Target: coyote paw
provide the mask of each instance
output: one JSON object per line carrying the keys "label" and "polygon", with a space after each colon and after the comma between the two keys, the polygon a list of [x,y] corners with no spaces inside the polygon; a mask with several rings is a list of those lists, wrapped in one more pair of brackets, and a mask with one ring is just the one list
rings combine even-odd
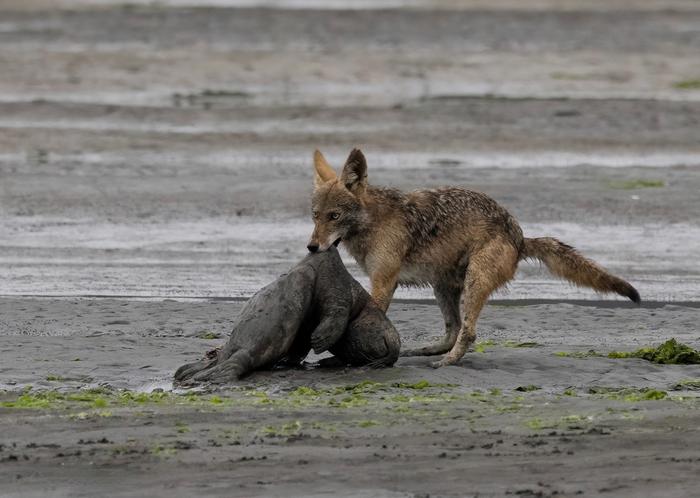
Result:
{"label": "coyote paw", "polygon": [[448,354],[438,361],[432,362],[430,364],[431,367],[436,369],[442,367],[456,364],[459,360],[461,358],[456,358],[452,357]]}

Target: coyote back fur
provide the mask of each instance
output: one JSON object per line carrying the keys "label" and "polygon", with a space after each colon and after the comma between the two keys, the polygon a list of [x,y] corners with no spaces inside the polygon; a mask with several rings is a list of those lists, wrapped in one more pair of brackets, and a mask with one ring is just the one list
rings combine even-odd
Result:
{"label": "coyote back fur", "polygon": [[[475,325],[482,308],[490,295],[513,278],[519,261],[528,258],[540,260],[554,274],[580,286],[589,287],[599,292],[620,294],[639,304],[639,294],[629,283],[611,274],[570,246],[553,238],[525,238],[519,225],[509,212],[485,194],[457,187],[418,190],[405,193],[395,189],[370,186],[367,182],[367,163],[361,151],[355,148],[350,154],[340,176],[336,174],[319,151],[314,154],[315,173],[312,206],[315,227],[308,245],[310,252],[322,251],[341,242],[370,278],[373,298],[385,312],[398,285],[431,285],[445,321],[446,335],[440,343],[401,353],[405,356],[449,353],[433,366],[452,364],[459,360],[476,338]],[[464,308],[460,312],[460,299]]]}

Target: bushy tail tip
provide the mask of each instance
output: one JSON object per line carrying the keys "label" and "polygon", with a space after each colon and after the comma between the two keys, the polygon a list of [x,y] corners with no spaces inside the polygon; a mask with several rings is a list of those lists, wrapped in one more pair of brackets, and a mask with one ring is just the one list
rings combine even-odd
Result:
{"label": "bushy tail tip", "polygon": [[638,304],[642,302],[639,293],[631,284],[611,274],[596,263],[582,255],[572,247],[554,238],[548,237],[541,238],[525,238],[523,249],[521,253],[521,260],[530,258],[540,260],[554,274],[567,280],[577,285],[591,288],[599,292],[613,292],[626,297]]}

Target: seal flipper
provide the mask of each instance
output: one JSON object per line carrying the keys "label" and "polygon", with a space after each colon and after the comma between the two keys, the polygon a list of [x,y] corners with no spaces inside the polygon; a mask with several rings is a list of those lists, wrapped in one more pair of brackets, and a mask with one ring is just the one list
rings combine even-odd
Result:
{"label": "seal flipper", "polygon": [[176,383],[183,383],[185,382],[198,372],[209,369],[216,364],[217,360],[205,358],[199,361],[183,365],[174,373],[174,379]]}
{"label": "seal flipper", "polygon": [[349,323],[346,333],[329,351],[348,364],[359,366],[384,367],[393,365],[398,359],[400,348],[400,337],[393,325],[373,301],[368,300],[367,304],[357,317]]}
{"label": "seal flipper", "polygon": [[253,369],[253,361],[251,356],[247,349],[239,349],[226,359],[218,362],[213,366],[194,375],[191,379],[195,382],[200,382],[223,383],[235,381]]}
{"label": "seal flipper", "polygon": [[310,339],[311,346],[317,355],[327,350],[337,342],[345,332],[350,316],[353,302],[351,288],[352,279],[344,266],[336,249],[331,249],[325,257],[328,263],[317,267],[314,303],[319,309],[320,321],[311,334]]}

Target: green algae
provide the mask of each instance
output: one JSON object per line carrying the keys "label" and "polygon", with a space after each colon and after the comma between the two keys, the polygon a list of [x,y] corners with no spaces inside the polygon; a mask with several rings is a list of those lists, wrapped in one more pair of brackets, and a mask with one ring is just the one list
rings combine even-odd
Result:
{"label": "green algae", "polygon": [[108,410],[98,410],[96,411],[92,411],[90,412],[84,411],[76,413],[70,414],[69,417],[76,420],[84,420],[100,418],[105,418],[112,417],[113,415],[112,411]]}
{"label": "green algae", "polygon": [[526,342],[512,341],[510,340],[499,343],[493,340],[488,339],[483,341],[476,342],[473,347],[475,352],[481,353],[485,353],[487,348],[495,347],[520,348],[532,348],[541,347],[541,344],[534,342]]}
{"label": "green algae", "polygon": [[[163,458],[169,458],[176,455],[178,452],[177,448],[156,444],[148,450],[149,453],[155,456]],[[127,446],[118,449],[119,453],[115,454],[127,454],[134,451],[134,449]]]}
{"label": "green algae", "polygon": [[672,388],[674,390],[700,390],[700,379],[687,379],[679,382],[675,384]]}
{"label": "green algae", "polygon": [[700,351],[694,349],[684,344],[677,342],[673,337],[656,348],[650,347],[642,348],[632,352],[621,352],[613,351],[608,354],[608,358],[639,358],[656,363],[663,364],[700,364]]}
{"label": "green algae", "polygon": [[117,396],[117,401],[123,404],[128,404],[135,403],[139,404],[150,403],[161,403],[171,399],[170,393],[162,392],[156,392],[148,393],[142,392],[122,391]]}
{"label": "green algae", "polygon": [[550,421],[546,421],[538,417],[534,417],[536,418],[529,419],[524,422],[527,427],[533,430],[537,430],[554,428],[558,425],[554,422]]}
{"label": "green algae", "polygon": [[184,395],[164,392],[157,392],[145,393],[129,391],[114,391],[98,388],[96,389],[86,389],[74,392],[63,392],[52,390],[39,391],[27,390],[14,399],[0,402],[0,407],[18,409],[44,409],[51,410],[68,409],[75,407],[105,408],[110,407],[125,407],[137,405],[158,404],[186,404],[190,405],[219,404],[224,402],[219,396],[202,396],[190,393]]}
{"label": "green algae", "polygon": [[474,346],[474,351],[480,353],[485,353],[487,347],[490,347],[498,345],[495,341],[491,340],[483,340],[485,341],[480,341],[475,343]]}
{"label": "green algae", "polygon": [[205,330],[200,332],[197,335],[198,338],[209,340],[214,340],[219,339],[223,336],[221,334],[214,332]]}
{"label": "green algae", "polygon": [[292,397],[316,397],[350,394],[359,394],[374,393],[387,387],[384,384],[373,381],[363,381],[359,383],[322,389],[305,386],[298,387],[288,394]]}
{"label": "green algae", "polygon": [[648,188],[659,188],[665,186],[665,182],[661,180],[657,180],[635,179],[636,180],[614,181],[608,182],[608,187],[613,189],[622,190],[634,190]]}
{"label": "green algae", "polygon": [[295,421],[275,426],[268,426],[263,428],[261,432],[264,436],[271,437],[286,437],[295,436],[300,434],[303,426],[300,420],[295,420]]}
{"label": "green algae", "polygon": [[578,358],[601,357],[606,356],[595,351],[591,349],[591,350],[579,352],[567,352],[565,351],[555,352],[554,355],[559,357]]}
{"label": "green algae", "polygon": [[401,388],[406,389],[421,390],[433,387],[427,380],[422,380],[413,384],[407,383],[396,383],[392,384],[392,387]]}
{"label": "green algae", "polygon": [[417,403],[422,404],[431,404],[439,402],[448,402],[460,399],[459,397],[451,394],[443,393],[438,393],[434,394],[398,394],[387,398],[388,401],[396,403],[404,403],[413,404]]}
{"label": "green algae", "polygon": [[567,429],[572,430],[583,429],[587,426],[589,426],[593,419],[593,417],[588,415],[574,414],[562,416],[556,419],[550,419],[546,420],[538,417],[526,420],[524,423],[527,427],[533,430],[554,429]]}
{"label": "green algae", "polygon": [[688,79],[686,80],[679,81],[673,84],[673,88],[681,90],[700,90],[700,79]]}
{"label": "green algae", "polygon": [[496,412],[501,413],[514,413],[519,411],[525,406],[519,402],[510,402],[512,403],[501,405],[497,405],[495,408]]}
{"label": "green algae", "polygon": [[328,406],[338,408],[351,408],[365,406],[370,402],[367,396],[390,388],[382,383],[371,381],[364,381],[359,383],[323,389],[313,388],[305,386],[298,387],[285,396],[272,398],[262,393],[257,394],[261,402],[281,406]]}
{"label": "green algae", "polygon": [[648,388],[611,387],[593,387],[589,389],[589,393],[592,394],[600,395],[609,399],[618,400],[630,402],[661,400],[665,399],[668,394],[664,391]]}
{"label": "green algae", "polygon": [[338,424],[329,422],[321,421],[314,421],[309,424],[309,428],[319,431],[331,433],[334,433],[338,431]]}
{"label": "green algae", "polygon": [[311,388],[312,387],[300,386],[290,393],[290,396],[310,396],[317,397],[323,394],[321,391]]}
{"label": "green algae", "polygon": [[373,381],[363,381],[359,383],[338,387],[328,390],[332,394],[336,394],[350,393],[355,394],[374,393],[381,389],[385,387],[382,383],[377,382]]}
{"label": "green algae", "polygon": [[[439,418],[455,419],[466,416],[477,419],[489,414],[517,412],[523,408],[523,397],[503,392],[497,388],[467,392],[445,388],[453,386],[446,384],[433,384],[425,380],[409,383],[383,383],[370,381],[338,386],[321,387],[299,386],[287,392],[268,392],[251,387],[226,389],[215,394],[192,392],[184,394],[169,392],[142,393],[122,390],[98,389],[63,392],[54,390],[25,392],[13,399],[8,399],[10,392],[4,393],[0,406],[19,409],[28,408],[61,411],[73,419],[84,420],[113,415],[128,416],[136,410],[145,413],[165,409],[169,412],[181,406],[202,411],[215,411],[230,406],[250,409],[271,410],[280,413],[311,413],[315,410],[336,410],[345,412],[343,425],[369,428],[374,425],[367,420],[383,425],[399,416],[403,419],[423,423]],[[269,432],[284,436],[288,431],[278,426]],[[185,433],[189,429],[184,424],[174,426],[178,433]],[[253,430],[259,432],[263,429],[258,427]]]}
{"label": "green algae", "polygon": [[100,397],[96,397],[92,402],[92,407],[95,408],[106,408],[109,404],[109,403],[106,398]]}
{"label": "green algae", "polygon": [[7,408],[30,409],[48,409],[54,407],[59,400],[63,399],[58,397],[56,393],[49,392],[47,393],[29,393],[23,394],[13,401],[0,402],[0,406]]}
{"label": "green algae", "polygon": [[625,401],[637,401],[660,400],[667,398],[667,393],[664,391],[652,389],[643,392],[637,393],[633,393],[624,397]]}
{"label": "green algae", "polygon": [[[207,395],[192,393],[180,394],[168,392],[154,392],[148,393],[128,391],[113,391],[100,389],[63,392],[53,390],[24,392],[13,398],[0,401],[0,407],[16,409],[73,410],[97,409],[157,405],[189,405],[214,409],[231,405],[250,406],[260,405],[281,408],[328,406],[341,409],[363,407],[371,402],[375,404],[386,403],[385,391],[388,395],[395,390],[426,392],[436,386],[424,381],[408,384],[401,384],[397,387],[389,386],[376,382],[367,381],[356,384],[325,389],[317,389],[301,386],[283,396],[272,396],[264,391],[250,390],[235,391],[226,395]],[[443,394],[432,396],[407,396],[405,400],[429,402],[433,399],[448,399]]]}
{"label": "green algae", "polygon": [[564,424],[573,425],[571,424],[577,425],[589,423],[593,418],[585,415],[573,414],[572,415],[568,415],[561,417],[560,421]]}
{"label": "green algae", "polygon": [[352,408],[365,406],[369,404],[369,400],[365,396],[361,394],[353,394],[339,399],[332,399],[328,401],[328,406],[340,408]]}
{"label": "green algae", "polygon": [[656,363],[663,364],[700,364],[700,351],[694,349],[684,344],[678,342],[673,337],[657,347],[646,347],[630,352],[612,351],[606,354],[600,353],[592,349],[584,352],[554,352],[555,356],[576,358],[605,357],[613,359],[639,358]]}
{"label": "green algae", "polygon": [[362,420],[357,423],[358,427],[365,428],[367,428],[379,425],[381,423],[375,420]]}

